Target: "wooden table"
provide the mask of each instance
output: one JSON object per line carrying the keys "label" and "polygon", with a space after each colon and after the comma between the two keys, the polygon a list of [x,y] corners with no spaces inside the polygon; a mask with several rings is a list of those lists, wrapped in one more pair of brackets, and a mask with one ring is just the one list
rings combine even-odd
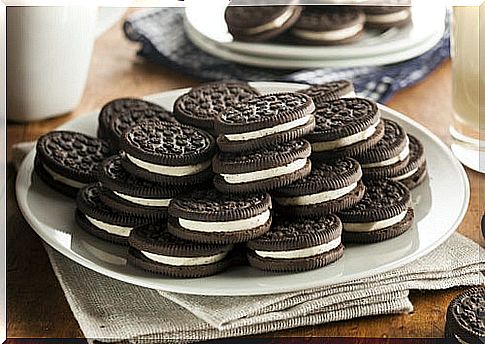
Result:
{"label": "wooden table", "polygon": [[[14,188],[15,171],[9,163],[7,177],[7,265],[7,320],[7,333],[10,338],[21,337],[79,338],[83,336],[52,270],[40,240],[21,216],[15,199]],[[126,40],[123,35],[120,22],[97,40],[85,92],[80,104],[72,113],[54,119],[28,124],[7,124],[7,160],[11,161],[11,145],[20,142],[37,139],[40,135],[52,130],[66,121],[98,108],[111,99],[123,96],[141,96],[177,88],[197,85],[200,81],[163,67],[140,60],[136,57],[138,45]],[[445,311],[450,300],[463,289],[431,292],[412,292],[411,299],[416,309],[412,314],[380,316],[300,328],[268,334],[267,336],[323,336],[336,337],[340,336],[365,337],[439,337],[443,335]],[[445,62],[424,81],[395,95],[387,105],[409,116],[430,129],[448,144],[450,139],[447,129],[451,119],[451,67],[449,62]],[[467,169],[471,185],[471,207],[458,231],[485,247],[485,241],[480,237],[479,222],[485,203],[479,201],[479,192],[485,192],[485,177]]]}

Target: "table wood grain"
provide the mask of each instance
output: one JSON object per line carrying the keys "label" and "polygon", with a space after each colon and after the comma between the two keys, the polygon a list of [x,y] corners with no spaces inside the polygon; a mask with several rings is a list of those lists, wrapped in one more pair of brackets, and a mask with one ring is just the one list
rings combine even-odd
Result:
{"label": "table wood grain", "polygon": [[[7,176],[7,333],[9,338],[82,338],[82,333],[70,309],[52,269],[40,240],[22,217],[16,202],[14,190],[15,171],[9,163]],[[16,143],[35,139],[71,119],[98,108],[111,99],[124,96],[139,97],[176,88],[194,86],[201,81],[135,57],[138,45],[125,39],[122,32],[120,22],[101,36],[96,42],[87,84],[81,103],[73,112],[53,119],[26,124],[7,123],[7,161],[12,162],[11,146]],[[429,292],[412,292],[411,300],[416,308],[412,314],[369,317],[315,326],[304,327],[267,334],[266,337],[339,337],[343,336],[384,338],[401,337],[442,337],[446,307],[451,299],[464,289],[457,288],[452,290]],[[451,98],[451,66],[448,60],[422,82],[398,93],[388,102],[389,106],[407,115],[428,128],[448,144],[451,139],[447,130],[452,115]],[[485,247],[485,243],[480,235],[479,222],[484,209],[484,200],[480,201],[479,194],[485,192],[485,176],[467,169],[471,185],[471,197],[470,208],[458,231]]]}

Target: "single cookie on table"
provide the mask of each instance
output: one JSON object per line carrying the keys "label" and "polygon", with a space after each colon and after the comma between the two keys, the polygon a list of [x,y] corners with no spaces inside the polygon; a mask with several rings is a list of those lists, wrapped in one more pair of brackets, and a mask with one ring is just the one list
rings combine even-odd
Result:
{"label": "single cookie on table", "polygon": [[234,2],[226,8],[225,15],[225,19],[229,32],[233,35],[234,40],[258,42],[268,40],[281,34],[293,25],[298,19],[302,10],[301,6],[295,6],[296,0],[289,0],[286,5],[278,6],[237,6],[238,2]]}
{"label": "single cookie on table", "polygon": [[299,93],[305,94],[311,97],[316,107],[318,107],[320,103],[341,98],[355,98],[356,96],[354,88],[352,82],[345,80],[340,80],[321,84],[313,85],[306,89],[300,90]]}
{"label": "single cookie on table", "polygon": [[205,131],[185,125],[159,121],[148,120],[126,130],[122,138],[121,147],[123,152],[122,157],[122,165],[129,173],[141,178],[167,185],[194,185],[211,179],[213,175],[211,168],[211,160],[217,150],[213,137]]}
{"label": "single cookie on table", "polygon": [[102,138],[109,142],[113,149],[119,150],[121,137],[124,131],[134,125],[146,119],[156,119],[164,121],[176,122],[172,113],[158,105],[138,98],[119,98],[111,101],[104,105],[100,112],[98,119],[98,137]]}
{"label": "single cookie on table", "polygon": [[481,344],[485,342],[485,287],[481,286],[472,288],[456,296],[449,305],[447,310],[445,328],[445,337],[452,343],[459,343]]}
{"label": "single cookie on table", "polygon": [[392,178],[401,175],[408,164],[409,160],[409,140],[406,132],[401,126],[392,120],[384,119],[385,131],[383,138],[375,145],[370,149],[354,157],[361,165],[364,174],[363,179],[366,180]]}
{"label": "single cookie on table", "polygon": [[131,215],[123,214],[114,210],[103,203],[100,198],[100,183],[95,183],[82,188],[79,192],[76,199],[77,205],[77,209],[75,215],[75,220],[82,229],[97,237],[110,242],[127,245],[129,234],[133,228],[150,222],[147,219]]}
{"label": "single cookie on table", "polygon": [[272,192],[273,200],[275,207],[279,213],[286,216],[309,217],[318,217],[343,210],[352,206],[359,202],[363,197],[365,189],[364,185],[361,180],[362,174],[361,168],[358,162],[350,158],[343,158],[335,160],[330,160],[326,162],[313,163],[311,173],[307,176],[287,186],[277,189]]}
{"label": "single cookie on table", "polygon": [[341,157],[354,157],[368,150],[380,140],[384,134],[384,125],[381,119],[380,111],[377,106],[373,101],[361,98],[347,98],[341,99],[333,100],[319,104],[314,114],[316,122],[316,126],[313,132],[304,137],[311,143],[312,149],[312,160],[323,160]]}
{"label": "single cookie on table", "polygon": [[412,21],[412,14],[410,6],[364,6],[363,9],[365,13],[365,18],[366,26],[371,28],[382,29],[387,29],[393,27],[400,27],[406,25]]}
{"label": "single cookie on table", "polygon": [[231,265],[230,252],[232,245],[226,245],[204,244],[185,240],[174,236],[167,231],[167,225],[164,221],[156,224],[150,224],[138,227],[131,232],[128,240],[130,246],[128,256],[128,261],[135,266],[147,271],[178,278],[195,278],[213,275],[224,270]]}
{"label": "single cookie on table", "polygon": [[269,230],[272,218],[271,213],[271,198],[267,193],[263,193],[240,196],[223,194],[214,189],[195,191],[195,192],[173,198],[169,206],[169,219],[168,230],[174,235],[184,239],[198,242],[223,244],[243,242],[263,234]]}
{"label": "single cookie on table", "polygon": [[182,95],[175,101],[173,109],[174,115],[180,123],[194,126],[205,130],[214,135],[214,125],[215,117],[229,107],[250,99],[260,94],[247,83],[239,81],[222,82],[207,83],[193,88],[188,92]]}
{"label": "single cookie on table", "polygon": [[364,31],[365,15],[357,6],[350,7],[344,6],[306,6],[297,22],[291,28],[290,33],[294,36],[298,43],[321,45],[328,45],[345,44],[355,42],[362,36]]}
{"label": "single cookie on table", "polygon": [[224,193],[247,193],[267,191],[288,185],[308,175],[311,170],[311,163],[308,158],[311,153],[311,146],[306,140],[301,139],[293,141],[269,146],[253,152],[241,154],[220,152],[213,158],[213,171],[217,174],[214,178],[214,184],[217,189]]}
{"label": "single cookie on table", "polygon": [[378,242],[393,238],[400,235],[409,229],[412,225],[414,218],[414,213],[411,207],[411,197],[410,192],[403,184],[388,179],[384,180],[365,182],[366,190],[364,196],[361,201],[352,207],[342,211],[337,214],[343,222],[343,235],[344,243],[371,243]]}
{"label": "single cookie on table", "polygon": [[102,185],[100,192],[100,197],[103,202],[110,207],[120,212],[152,219],[162,219],[168,217],[168,206],[171,199],[177,195],[189,191],[193,187],[173,186],[166,186],[137,177],[129,173],[123,168],[120,155],[116,155],[109,158],[101,163],[99,173],[99,180]]}
{"label": "single cookie on table", "polygon": [[36,145],[36,154],[34,166],[34,170],[46,184],[64,194],[71,197],[75,197],[79,189],[91,183],[97,181],[97,173],[100,163],[112,154],[106,141],[80,133],[69,131],[53,131],[40,137]]}
{"label": "single cookie on table", "polygon": [[407,165],[395,176],[390,179],[401,182],[411,190],[421,184],[424,180],[427,174],[426,160],[423,146],[421,142],[415,137],[409,134],[408,133],[409,145],[409,161]]}
{"label": "single cookie on table", "polygon": [[316,269],[327,265],[341,258],[344,252],[344,248],[341,242],[342,226],[340,219],[335,215],[330,215],[314,219],[298,219],[288,220],[276,216],[270,231],[259,237],[248,242],[248,258],[250,265],[258,269],[274,272],[295,272]]}
{"label": "single cookie on table", "polygon": [[222,152],[241,152],[252,151],[268,145],[294,140],[307,134],[315,128],[315,120],[313,114],[315,107],[313,101],[309,96],[298,93],[278,93],[255,97],[243,103],[237,104],[221,113],[216,119],[215,128],[218,135],[217,142]]}

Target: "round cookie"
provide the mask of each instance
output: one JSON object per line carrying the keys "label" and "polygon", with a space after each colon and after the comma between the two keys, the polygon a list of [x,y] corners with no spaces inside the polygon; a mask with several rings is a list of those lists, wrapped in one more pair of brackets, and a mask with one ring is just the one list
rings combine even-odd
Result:
{"label": "round cookie", "polygon": [[421,142],[415,137],[409,134],[408,133],[409,145],[409,161],[407,165],[398,174],[390,179],[401,182],[411,190],[413,189],[423,182],[427,174],[426,161],[424,152],[424,148]]}
{"label": "round cookie", "polygon": [[188,92],[180,96],[174,103],[174,115],[180,123],[194,126],[208,131],[209,133],[214,134],[214,123],[215,117],[229,107],[247,100],[260,94],[247,83],[236,81],[229,81],[227,82],[221,82],[207,83],[193,88]]}
{"label": "round cookie", "polygon": [[308,217],[314,218],[337,212],[353,206],[361,200],[364,194],[365,188],[361,180],[362,172],[359,163],[353,159],[349,158],[342,158],[340,159],[312,164],[312,169],[309,175],[287,186],[277,189],[272,192],[273,200],[275,207],[280,214],[285,214],[285,216]]}
{"label": "round cookie", "polygon": [[355,98],[356,96],[354,88],[352,82],[345,80],[340,80],[321,84],[313,85],[306,89],[299,91],[299,93],[305,94],[311,97],[315,105],[318,107],[321,103],[341,98]]}
{"label": "round cookie", "polygon": [[288,185],[308,175],[311,169],[311,163],[308,158],[311,152],[310,144],[306,140],[301,139],[293,141],[269,146],[253,152],[243,154],[229,153],[220,153],[215,156],[213,160],[213,169],[216,174],[214,178],[214,184],[217,189],[224,193],[247,193],[267,191]]}
{"label": "round cookie", "polygon": [[76,221],[81,228],[97,237],[110,242],[121,244],[127,244],[129,234],[133,228],[139,226],[148,222],[148,220],[136,216],[123,214],[115,211],[104,204],[99,197],[100,191],[100,184],[96,183],[82,188],[79,192],[76,199],[77,205],[75,216]]}
{"label": "round cookie", "polygon": [[255,194],[242,196],[223,194],[214,189],[197,191],[186,195],[174,197],[169,206],[169,218],[168,231],[176,236],[187,240],[206,243],[217,243],[222,244],[243,242],[263,234],[269,229],[272,221],[271,212],[271,197],[266,193]]}
{"label": "round cookie", "polygon": [[412,15],[410,6],[366,6],[362,8],[364,9],[365,15],[366,26],[370,28],[383,29],[387,29],[393,27],[401,27],[406,25],[412,21]]}
{"label": "round cookie", "polygon": [[202,130],[181,124],[151,120],[147,120],[127,130],[122,137],[121,147],[124,153],[122,160],[123,167],[130,173],[138,177],[166,185],[193,185],[212,179],[211,160],[217,150],[213,137]]}
{"label": "round cookie", "polygon": [[314,114],[316,122],[316,126],[313,132],[304,137],[312,144],[312,159],[317,160],[323,160],[341,157],[354,157],[363,152],[369,149],[379,141],[384,136],[384,126],[381,120],[381,116],[380,111],[377,106],[373,101],[362,98],[347,98],[341,99],[333,100],[319,104]]}
{"label": "round cookie", "polygon": [[258,42],[264,41],[276,37],[285,31],[295,23],[298,19],[302,10],[301,6],[293,6],[298,1],[291,0],[284,6],[236,6],[233,4],[227,7],[225,13],[225,19],[229,32],[233,35],[234,40]]}
{"label": "round cookie", "polygon": [[360,38],[364,32],[365,14],[356,6],[352,7],[342,6],[306,6],[297,22],[291,28],[290,32],[296,39],[298,43],[321,45],[329,45],[344,44],[354,42]]}
{"label": "round cookie", "polygon": [[452,300],[447,309],[445,329],[445,337],[453,343],[461,343],[480,344],[485,342],[485,286],[468,289],[468,290],[458,295]]}
{"label": "round cookie", "polygon": [[222,152],[241,152],[252,151],[268,145],[294,140],[307,134],[313,130],[315,123],[313,112],[315,108],[313,101],[306,95],[298,93],[278,93],[255,97],[243,103],[237,104],[218,115],[215,124],[215,128],[218,135],[217,142]]}
{"label": "round cookie", "polygon": [[327,265],[342,257],[344,248],[341,242],[342,224],[338,217],[332,214],[316,219],[302,219],[288,220],[276,217],[270,231],[259,237],[248,242],[248,259],[251,266],[261,270],[275,272],[295,272],[316,269]]}
{"label": "round cookie", "polygon": [[414,217],[414,213],[411,207],[411,196],[409,191],[403,184],[388,179],[384,180],[365,182],[366,190],[364,196],[361,201],[352,207],[337,213],[343,224],[343,238],[345,243],[371,243],[383,241],[400,235],[409,229],[412,225]]}
{"label": "round cookie", "polygon": [[53,131],[40,137],[36,145],[36,154],[34,166],[35,171],[45,183],[60,192],[71,197],[75,197],[79,189],[91,183],[97,181],[97,171],[100,163],[111,154],[110,148],[106,142],[97,138],[80,133],[69,131]]}
{"label": "round cookie", "polygon": [[135,228],[131,233],[129,239],[129,244],[128,261],[135,266],[148,271],[172,277],[181,278],[198,278],[213,275],[226,269],[230,264],[229,253],[232,247],[231,245],[226,245],[204,244],[188,241],[174,236],[167,231],[167,224],[163,222],[155,224],[149,224]]}

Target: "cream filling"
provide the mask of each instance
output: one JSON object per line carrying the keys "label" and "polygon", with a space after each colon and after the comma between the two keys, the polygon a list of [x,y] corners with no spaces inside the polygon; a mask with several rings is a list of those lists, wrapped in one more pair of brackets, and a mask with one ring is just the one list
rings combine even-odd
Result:
{"label": "cream filling", "polygon": [[373,124],[368,128],[363,131],[357,133],[349,136],[338,139],[333,141],[317,142],[312,144],[312,151],[318,152],[322,151],[326,151],[348,146],[367,139],[375,133],[376,129],[380,122],[379,120],[374,124]]}
{"label": "cream filling", "polygon": [[371,168],[388,166],[399,162],[404,160],[408,157],[410,152],[409,149],[409,144],[407,143],[401,152],[396,156],[386,160],[378,162],[366,164],[362,164],[363,169],[364,168]]}
{"label": "cream filling", "polygon": [[292,173],[301,169],[305,166],[307,162],[307,158],[305,158],[295,160],[295,161],[284,166],[277,167],[264,170],[245,173],[233,174],[221,174],[221,175],[227,183],[233,184],[250,182],[267,179],[284,175]]}
{"label": "cream filling", "polygon": [[[244,141],[263,137],[277,133],[287,131],[292,129],[303,125],[309,122],[314,115],[308,115],[293,121],[268,128],[263,129],[250,132],[235,134],[224,134],[225,138],[230,141]],[[313,107],[310,112],[314,112],[314,107]]]}
{"label": "cream filling", "polygon": [[257,34],[265,32],[270,30],[279,28],[281,27],[290,19],[294,12],[293,8],[289,7],[286,11],[272,21],[268,23],[258,26],[251,28],[246,29],[245,32],[248,34]]}
{"label": "cream filling", "polygon": [[253,217],[239,220],[214,222],[207,222],[203,221],[191,220],[180,218],[178,219],[180,226],[186,229],[194,231],[203,232],[233,232],[246,230],[255,228],[265,224],[269,219],[271,214],[269,209],[262,213]]}
{"label": "cream filling", "polygon": [[409,17],[411,13],[408,9],[406,9],[401,11],[393,13],[385,14],[366,14],[366,21],[370,23],[391,23],[400,21],[405,20]]}
{"label": "cream filling", "polygon": [[391,218],[379,221],[374,222],[362,223],[343,223],[343,230],[350,232],[370,232],[389,227],[398,223],[404,219],[407,213],[407,209],[404,212],[398,215]]}
{"label": "cream filling", "polygon": [[364,26],[363,24],[356,24],[354,26],[337,30],[328,31],[322,32],[318,32],[299,29],[293,29],[292,32],[295,36],[305,39],[310,40],[319,40],[336,41],[346,39],[354,36],[363,30]]}
{"label": "cream filling", "polygon": [[80,189],[81,188],[87,185],[87,184],[73,180],[69,178],[63,176],[54,171],[44,164],[42,164],[43,167],[46,171],[53,179],[62,183],[69,186]]}
{"label": "cream filling", "polygon": [[106,223],[95,219],[90,217],[86,214],[85,216],[92,224],[98,228],[103,230],[111,234],[117,235],[120,236],[127,237],[129,236],[132,229],[133,228],[116,225]]}
{"label": "cream filling", "polygon": [[399,181],[410,177],[415,174],[418,170],[418,168],[416,168],[402,175],[392,178],[390,179],[397,181]]}
{"label": "cream filling", "polygon": [[132,203],[145,206],[156,207],[168,207],[169,203],[170,203],[171,199],[149,199],[137,197],[132,196],[123,194],[115,191],[112,192],[119,197],[124,199]]}
{"label": "cream filling", "polygon": [[286,251],[268,251],[254,250],[255,254],[259,256],[264,258],[285,259],[294,259],[310,257],[322,254],[323,253],[328,252],[338,247],[341,243],[341,236],[329,242],[321,245],[306,248]]}
{"label": "cream filling", "polygon": [[352,91],[342,96],[339,97],[341,98],[354,98],[358,96],[356,95],[355,91]]}
{"label": "cream filling", "polygon": [[347,194],[353,190],[357,187],[357,182],[347,186],[339,189],[333,190],[325,191],[315,194],[300,196],[288,198],[275,198],[276,202],[282,205],[288,206],[290,205],[295,206],[316,204],[333,200],[341,197]]}
{"label": "cream filling", "polygon": [[142,250],[141,253],[149,259],[156,262],[168,265],[177,266],[186,266],[203,265],[215,263],[223,259],[227,255],[227,251],[222,253],[210,256],[200,257],[180,257],[166,256],[158,254],[151,253]]}
{"label": "cream filling", "polygon": [[161,165],[155,164],[141,160],[130,155],[126,153],[126,157],[134,164],[141,168],[153,173],[165,175],[170,176],[183,176],[196,174],[205,170],[211,165],[211,160],[194,165],[178,166],[173,166]]}

